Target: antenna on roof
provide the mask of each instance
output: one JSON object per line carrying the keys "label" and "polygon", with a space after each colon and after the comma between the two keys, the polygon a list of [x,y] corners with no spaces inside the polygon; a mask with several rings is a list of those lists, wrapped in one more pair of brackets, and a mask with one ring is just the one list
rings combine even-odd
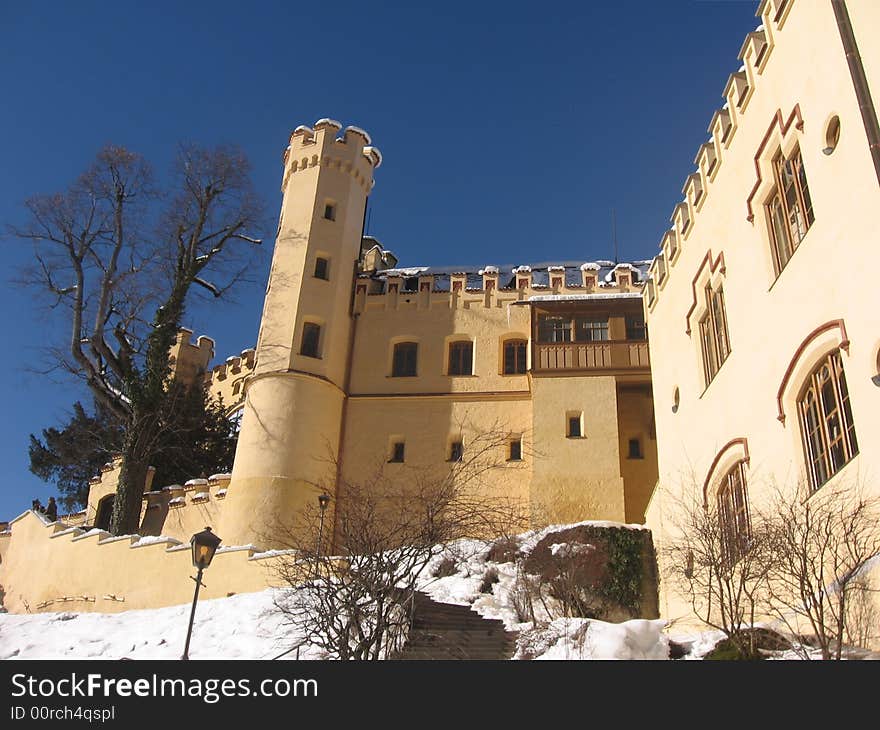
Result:
{"label": "antenna on roof", "polygon": [[616,222],[615,209],[612,209],[612,241],[613,245],[614,261],[615,265],[619,263],[618,256],[618,250],[616,230]]}
{"label": "antenna on roof", "polygon": [[365,235],[369,235],[371,216],[372,210],[368,203],[367,212],[367,217],[365,229]]}

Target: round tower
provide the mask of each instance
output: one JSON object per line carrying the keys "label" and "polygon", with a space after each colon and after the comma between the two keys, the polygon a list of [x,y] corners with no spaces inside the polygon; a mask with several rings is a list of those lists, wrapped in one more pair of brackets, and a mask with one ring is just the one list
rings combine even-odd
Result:
{"label": "round tower", "polygon": [[360,252],[366,201],[373,184],[373,172],[382,160],[365,131],[327,119],[321,119],[311,127],[296,127],[284,156],[281,215],[258,338],[255,371],[247,380],[245,404],[230,487],[218,531],[227,545],[252,543],[269,548],[276,525],[294,526],[304,509],[317,507],[317,497],[325,488],[333,495],[352,327],[351,304],[353,279]]}

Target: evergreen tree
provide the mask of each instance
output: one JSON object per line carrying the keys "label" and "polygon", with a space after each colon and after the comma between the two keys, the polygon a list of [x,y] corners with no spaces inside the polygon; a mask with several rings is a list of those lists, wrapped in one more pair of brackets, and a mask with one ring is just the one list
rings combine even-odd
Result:
{"label": "evergreen tree", "polygon": [[121,445],[122,429],[113,421],[108,412],[96,403],[94,415],[89,414],[78,400],[73,406],[73,415],[61,429],[52,427],[42,430],[42,440],[31,433],[29,447],[30,471],[43,480],[55,484],[61,497],[60,502],[69,511],[73,511],[86,505],[90,479],[99,473],[101,466],[108,462]]}
{"label": "evergreen tree", "polygon": [[[190,387],[175,381],[168,385],[163,409],[160,414],[152,466],[156,469],[153,481],[154,488],[182,482],[190,478],[231,470],[237,438],[237,422],[228,418],[222,401],[214,402],[204,388]],[[72,511],[86,506],[90,481],[120,448],[124,437],[123,427],[114,421],[110,413],[96,404],[94,415],[87,413],[80,402],[73,405],[73,416],[63,427],[43,429],[41,439],[31,434],[29,451],[31,471],[45,481],[55,483],[64,507]]]}

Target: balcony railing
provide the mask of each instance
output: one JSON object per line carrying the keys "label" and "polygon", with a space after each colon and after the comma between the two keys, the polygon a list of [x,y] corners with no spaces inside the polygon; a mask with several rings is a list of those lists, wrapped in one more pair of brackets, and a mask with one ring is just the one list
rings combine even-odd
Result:
{"label": "balcony railing", "polygon": [[544,343],[535,343],[535,361],[532,368],[536,371],[614,369],[646,369],[650,367],[647,341],[618,340],[614,341]]}

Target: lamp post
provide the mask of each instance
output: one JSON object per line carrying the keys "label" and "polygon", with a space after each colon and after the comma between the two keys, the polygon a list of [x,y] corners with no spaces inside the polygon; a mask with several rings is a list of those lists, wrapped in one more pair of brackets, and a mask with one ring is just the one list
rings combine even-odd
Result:
{"label": "lamp post", "polygon": [[210,527],[206,527],[205,530],[192,536],[191,542],[193,566],[197,568],[197,577],[191,578],[196,584],[184,650],[181,659],[188,660],[190,642],[199,590],[202,585],[201,579],[203,571],[209,566],[219,545],[223,541],[219,537],[213,534]]}
{"label": "lamp post", "polygon": [[320,558],[321,550],[321,546],[325,513],[331,499],[330,495],[326,493],[322,493],[318,498],[320,513],[319,531],[316,548],[316,561]]}

